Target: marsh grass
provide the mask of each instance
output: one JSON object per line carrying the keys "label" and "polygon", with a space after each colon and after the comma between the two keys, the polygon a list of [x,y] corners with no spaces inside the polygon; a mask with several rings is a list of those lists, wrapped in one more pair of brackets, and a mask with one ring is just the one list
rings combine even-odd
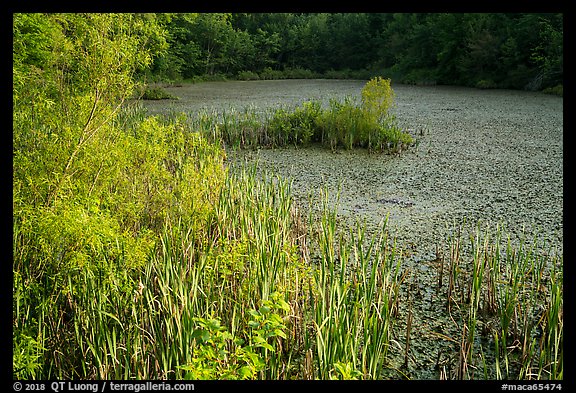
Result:
{"label": "marsh grass", "polygon": [[316,342],[317,378],[324,379],[350,378],[381,379],[383,370],[388,366],[387,354],[391,346],[392,332],[397,316],[400,280],[401,253],[396,249],[395,243],[389,241],[386,229],[387,220],[383,221],[381,229],[368,238],[365,225],[359,222],[347,233],[337,231],[337,217],[334,209],[329,206],[327,193],[323,193],[320,220],[311,223],[312,237],[316,240],[319,252],[318,266],[314,274],[314,282],[317,289],[317,296],[311,296],[312,320]]}
{"label": "marsh grass", "polygon": [[[449,282],[447,292],[449,312],[454,321],[459,321],[461,334],[456,365],[453,377],[459,379],[477,379],[483,370],[484,378],[507,379],[561,379],[563,375],[563,303],[561,295],[563,291],[562,256],[557,255],[536,240],[530,241],[524,238],[514,242],[509,237],[505,239],[505,231],[499,226],[493,231],[488,226],[483,230],[478,222],[468,245],[462,242],[463,225],[457,229],[450,241]],[[486,363],[488,358],[493,359],[493,364]]]}
{"label": "marsh grass", "polygon": [[[366,248],[363,228],[359,226],[351,236],[351,242],[337,235],[335,212],[324,209],[307,227],[292,201],[290,181],[269,174],[258,175],[254,165],[227,172],[221,183],[198,182],[185,164],[175,158],[172,175],[185,181],[192,179],[198,187],[189,202],[183,192],[176,195],[174,208],[167,211],[152,246],[141,252],[137,264],[122,241],[105,244],[96,242],[82,256],[93,264],[59,270],[53,262],[42,270],[39,282],[25,263],[35,241],[32,233],[24,233],[16,219],[14,247],[19,255],[15,262],[14,319],[17,356],[13,357],[16,378],[107,379],[187,379],[379,378],[386,361],[398,294],[397,276],[400,262],[394,247],[388,246],[384,232]],[[207,174],[214,170],[213,151],[199,146],[193,149],[195,170]],[[58,260],[58,249],[54,248],[47,260]],[[172,147],[176,153],[182,140]]]}
{"label": "marsh grass", "polygon": [[360,101],[351,97],[346,97],[342,100],[330,99],[326,105],[319,100],[307,100],[298,105],[267,109],[263,114],[256,108],[248,106],[241,110],[230,108],[221,112],[204,110],[190,120],[193,129],[199,129],[214,142],[237,148],[305,146],[311,143],[317,143],[332,149],[341,148],[347,149],[358,148],[366,148],[372,151],[398,152],[414,143],[414,139],[409,133],[402,130],[395,118],[389,111],[394,103],[394,93],[390,85],[390,80],[377,77],[368,81],[362,91],[362,97]]}

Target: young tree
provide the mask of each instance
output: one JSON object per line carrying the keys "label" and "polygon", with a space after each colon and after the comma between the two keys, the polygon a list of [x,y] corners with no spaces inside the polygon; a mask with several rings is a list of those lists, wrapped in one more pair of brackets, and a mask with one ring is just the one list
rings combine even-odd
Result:
{"label": "young tree", "polygon": [[[73,306],[71,296],[79,272],[94,271],[117,257],[117,249],[109,244],[132,244],[126,254],[131,256],[145,254],[146,233],[129,233],[112,213],[112,206],[106,206],[114,196],[119,173],[125,169],[124,142],[128,136],[117,125],[118,113],[135,88],[134,75],[149,65],[154,54],[164,49],[163,31],[157,25],[154,15],[114,14],[13,14],[13,229],[14,319],[13,324],[14,376],[23,379],[56,375],[55,365],[76,364],[85,354],[75,347],[67,345],[66,310]],[[92,261],[93,254],[103,251],[101,260]],[[65,374],[70,379],[75,374]]]}

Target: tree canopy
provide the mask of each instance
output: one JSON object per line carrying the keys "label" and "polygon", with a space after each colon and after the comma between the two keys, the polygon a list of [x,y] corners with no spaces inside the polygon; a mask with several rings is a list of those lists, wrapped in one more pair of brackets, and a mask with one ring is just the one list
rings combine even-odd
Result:
{"label": "tree canopy", "polygon": [[370,77],[379,74],[399,82],[418,83],[456,84],[469,86],[529,89],[536,90],[561,84],[563,79],[563,13],[276,13],[201,13],[197,14],[162,14],[159,20],[167,35],[168,50],[154,61],[148,77],[163,80],[190,79],[198,76],[219,74],[233,78],[243,71],[260,73],[266,70],[283,71],[294,69],[304,69],[318,75],[326,75],[336,71],[341,75]]}

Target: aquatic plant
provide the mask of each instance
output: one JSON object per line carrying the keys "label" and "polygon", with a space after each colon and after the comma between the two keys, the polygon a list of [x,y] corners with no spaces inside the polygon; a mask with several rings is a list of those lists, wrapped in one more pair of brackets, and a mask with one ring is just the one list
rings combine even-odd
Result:
{"label": "aquatic plant", "polygon": [[359,104],[353,97],[346,97],[342,100],[330,99],[327,107],[318,100],[307,100],[296,106],[275,108],[262,113],[255,108],[246,107],[242,112],[233,109],[217,113],[202,112],[198,117],[190,119],[190,123],[213,141],[229,146],[243,148],[295,146],[306,145],[310,143],[319,143],[332,149],[339,148],[351,149],[356,147],[369,149],[373,151],[398,151],[414,143],[412,136],[400,128],[395,118],[389,111],[393,107],[394,93],[390,85],[390,80],[377,77],[369,81],[362,90],[362,100]]}
{"label": "aquatic plant", "polygon": [[[493,240],[490,236],[490,227],[481,230],[478,223],[468,248],[461,241],[462,226],[457,229],[457,235],[451,238],[449,265],[453,267],[449,277],[448,302],[451,316],[460,320],[461,336],[455,378],[462,379],[476,378],[475,370],[482,365],[486,379],[561,379],[563,375],[563,345],[562,257],[555,254],[538,251],[546,248],[535,240],[531,243],[521,238],[515,245],[510,238],[505,241],[503,228],[497,226]],[[492,367],[485,361],[489,357],[495,359]],[[454,296],[455,288],[460,288],[460,296]]]}
{"label": "aquatic plant", "polygon": [[326,192],[323,195],[320,220],[310,224],[319,250],[318,268],[314,271],[314,281],[318,296],[311,296],[312,322],[314,327],[312,340],[316,340],[315,351],[317,362],[317,377],[321,379],[333,378],[336,371],[344,378],[380,379],[387,364],[387,354],[391,346],[392,332],[397,314],[399,295],[401,255],[394,242],[389,241],[386,229],[387,220],[383,221],[382,226],[377,232],[367,239],[365,224],[357,223],[347,236],[337,233],[335,210],[329,208]]}

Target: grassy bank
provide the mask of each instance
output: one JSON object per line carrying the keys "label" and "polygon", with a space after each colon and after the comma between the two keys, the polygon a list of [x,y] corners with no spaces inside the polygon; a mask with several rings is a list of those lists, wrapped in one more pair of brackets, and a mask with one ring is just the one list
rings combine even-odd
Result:
{"label": "grassy bank", "polygon": [[[257,179],[252,167],[231,175],[223,164],[222,151],[179,122],[164,123],[154,118],[143,118],[139,112],[126,111],[121,118],[132,158],[121,171],[126,183],[118,184],[118,176],[107,185],[116,189],[96,206],[61,203],[34,209],[22,203],[21,195],[17,193],[14,215],[14,276],[13,299],[14,377],[22,379],[82,379],[86,378],[127,379],[187,378],[198,379],[233,378],[264,379],[339,377],[339,366],[351,368],[367,378],[378,378],[391,331],[393,309],[398,267],[395,254],[382,243],[366,252],[336,236],[335,214],[325,211],[319,225],[307,223],[291,200],[289,181],[276,178]],[[352,340],[339,344],[343,327],[356,332]],[[354,251],[357,255],[353,271],[347,272],[345,262]],[[310,242],[323,253],[312,256],[307,250]],[[373,257],[385,262],[378,269],[367,262]],[[371,332],[377,332],[378,340],[370,345]],[[129,206],[142,212],[137,217]]]}

